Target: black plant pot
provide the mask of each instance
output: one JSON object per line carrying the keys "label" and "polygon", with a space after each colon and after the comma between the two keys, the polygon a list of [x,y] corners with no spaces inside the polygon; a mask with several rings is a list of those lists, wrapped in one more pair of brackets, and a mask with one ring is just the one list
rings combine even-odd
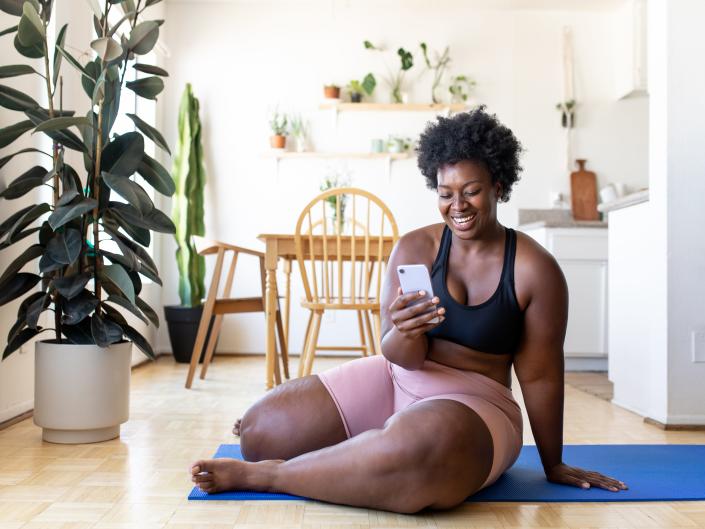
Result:
{"label": "black plant pot", "polygon": [[362,94],[358,92],[350,92],[351,102],[356,103],[360,103],[362,99]]}
{"label": "black plant pot", "polygon": [[[203,309],[203,306],[191,307],[185,307],[177,305],[164,307],[165,318],[167,322],[168,330],[173,354],[176,362],[183,363],[189,363],[191,358]],[[203,362],[206,346],[210,338],[212,328],[216,317],[212,317],[209,326],[204,346],[198,363]]]}

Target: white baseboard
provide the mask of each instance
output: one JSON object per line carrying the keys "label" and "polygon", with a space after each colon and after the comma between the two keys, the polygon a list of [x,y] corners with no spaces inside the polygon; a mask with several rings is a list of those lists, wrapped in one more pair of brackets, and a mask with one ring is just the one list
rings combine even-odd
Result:
{"label": "white baseboard", "polygon": [[0,410],[0,423],[13,419],[29,411],[33,410],[34,402],[33,400],[28,400],[2,410]]}
{"label": "white baseboard", "polygon": [[608,367],[607,357],[565,357],[565,371],[607,371]]}

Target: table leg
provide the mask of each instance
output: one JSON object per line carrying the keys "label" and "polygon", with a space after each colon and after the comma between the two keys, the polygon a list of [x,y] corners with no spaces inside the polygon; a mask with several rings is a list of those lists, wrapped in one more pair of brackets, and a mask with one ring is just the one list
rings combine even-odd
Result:
{"label": "table leg", "polygon": [[275,241],[268,241],[266,246],[265,257],[265,308],[266,330],[265,350],[266,356],[266,390],[272,389],[274,385],[274,379],[276,356],[276,333],[277,293],[276,278],[277,256],[277,245]]}
{"label": "table leg", "polygon": [[285,277],[285,288],[284,311],[283,316],[284,336],[288,349],[289,342],[290,320],[290,305],[291,283],[291,259],[286,259],[283,266]]}

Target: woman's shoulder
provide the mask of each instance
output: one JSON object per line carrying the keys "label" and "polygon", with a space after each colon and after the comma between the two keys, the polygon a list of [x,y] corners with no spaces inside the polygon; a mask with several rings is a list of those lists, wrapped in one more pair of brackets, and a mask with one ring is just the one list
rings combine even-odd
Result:
{"label": "woman's shoulder", "polygon": [[437,223],[419,228],[406,233],[400,238],[395,248],[395,253],[400,256],[405,260],[413,259],[413,262],[432,264],[437,253],[445,224],[443,223]]}
{"label": "woman's shoulder", "polygon": [[534,239],[525,233],[515,230],[517,235],[515,273],[517,280],[517,284],[521,283],[528,286],[538,284],[546,284],[543,282],[554,280],[562,276],[561,269],[553,255]]}

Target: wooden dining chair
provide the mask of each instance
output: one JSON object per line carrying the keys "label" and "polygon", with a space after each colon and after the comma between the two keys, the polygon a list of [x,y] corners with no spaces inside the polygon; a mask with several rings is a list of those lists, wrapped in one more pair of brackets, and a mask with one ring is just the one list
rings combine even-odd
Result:
{"label": "wooden dining chair", "polygon": [[328,190],[314,198],[301,212],[295,230],[295,241],[297,260],[301,274],[305,296],[300,305],[311,312],[298,371],[299,376],[310,375],[316,350],[360,349],[354,346],[320,346],[318,340],[323,315],[326,310],[354,310],[358,313],[359,332],[366,328],[370,352],[381,353],[380,339],[381,323],[379,302],[384,269],[398,236],[397,224],[390,210],[378,197],[362,189],[347,187]]}
{"label": "wooden dining chair", "polygon": [[[192,239],[197,252],[201,255],[216,255],[216,263],[198,329],[185,386],[187,389],[191,388],[196,368],[205,345],[205,354],[199,378],[204,379],[213,356],[217,339],[221,329],[223,316],[227,314],[265,311],[265,280],[264,253],[254,250],[194,236]],[[260,278],[262,295],[255,297],[229,298],[232,289],[235,270],[239,254],[251,255],[259,259]],[[279,366],[279,356],[281,356],[285,378],[289,379],[288,350],[281,317],[281,312],[277,306],[276,323],[279,346],[274,373],[277,384],[281,383],[281,374]],[[222,297],[218,295],[226,254],[233,252],[223,290]],[[213,316],[214,320],[207,345],[208,329]]]}

